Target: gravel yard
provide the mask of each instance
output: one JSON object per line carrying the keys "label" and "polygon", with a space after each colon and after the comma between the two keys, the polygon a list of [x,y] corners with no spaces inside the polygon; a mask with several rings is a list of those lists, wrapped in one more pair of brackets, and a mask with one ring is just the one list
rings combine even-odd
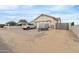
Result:
{"label": "gravel yard", "polygon": [[23,30],[20,28],[8,28],[4,29],[0,29],[0,36],[2,40],[1,42],[3,42],[7,45],[6,48],[8,46],[12,51],[9,52],[79,52],[79,43],[74,41],[74,39],[77,39],[75,35],[71,32],[66,30],[57,30],[53,29],[51,30],[38,32],[37,30],[30,30],[26,31],[28,30]]}

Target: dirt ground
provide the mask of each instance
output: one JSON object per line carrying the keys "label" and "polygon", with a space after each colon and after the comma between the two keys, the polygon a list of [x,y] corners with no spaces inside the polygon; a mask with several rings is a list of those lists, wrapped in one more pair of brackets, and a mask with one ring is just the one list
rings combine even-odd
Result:
{"label": "dirt ground", "polygon": [[17,29],[19,28],[9,28],[5,29],[0,29],[0,35],[2,42],[4,42],[12,51],[9,52],[17,52],[15,53],[19,52],[17,53],[24,52],[52,52],[50,53],[55,52],[79,52],[79,42],[74,41],[77,40],[78,40],[74,34],[70,31],[64,30],[60,30],[50,29],[52,30],[38,32],[37,30],[30,30],[26,31],[28,30],[22,30],[21,28]]}

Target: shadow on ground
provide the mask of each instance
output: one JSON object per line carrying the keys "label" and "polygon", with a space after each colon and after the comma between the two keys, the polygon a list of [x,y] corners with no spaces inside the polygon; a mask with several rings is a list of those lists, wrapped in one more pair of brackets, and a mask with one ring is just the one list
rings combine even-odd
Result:
{"label": "shadow on ground", "polygon": [[0,53],[12,53],[12,49],[6,44],[4,43],[1,37],[0,38]]}

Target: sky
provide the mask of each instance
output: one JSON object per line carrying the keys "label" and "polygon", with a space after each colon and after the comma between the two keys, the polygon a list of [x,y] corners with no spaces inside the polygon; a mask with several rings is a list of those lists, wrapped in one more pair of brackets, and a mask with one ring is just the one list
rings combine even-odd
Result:
{"label": "sky", "polygon": [[2,24],[7,22],[10,21],[16,21],[17,22],[21,19],[25,19],[29,22],[33,20],[38,16],[41,14],[44,14],[56,17],[60,17],[62,22],[73,22],[73,21],[77,24],[79,24],[79,5],[0,5],[0,23],[2,23]]}

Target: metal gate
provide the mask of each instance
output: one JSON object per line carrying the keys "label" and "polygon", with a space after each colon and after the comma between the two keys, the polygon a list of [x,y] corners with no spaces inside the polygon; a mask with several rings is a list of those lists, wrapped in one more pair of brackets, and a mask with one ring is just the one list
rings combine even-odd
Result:
{"label": "metal gate", "polygon": [[56,29],[68,30],[69,30],[69,23],[57,23],[56,25]]}

